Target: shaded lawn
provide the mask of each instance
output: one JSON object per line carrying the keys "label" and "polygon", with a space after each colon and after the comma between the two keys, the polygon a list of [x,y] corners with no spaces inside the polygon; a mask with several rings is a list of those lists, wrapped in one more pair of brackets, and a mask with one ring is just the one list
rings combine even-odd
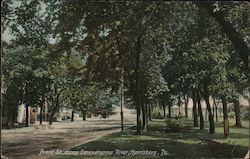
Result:
{"label": "shaded lawn", "polygon": [[[136,127],[132,127],[126,130],[122,133],[120,132],[111,134],[95,141],[90,142],[77,147],[71,150],[81,151],[79,150],[90,151],[116,151],[116,149],[127,151],[135,150],[137,151],[144,150],[153,151],[157,151],[159,155],[153,156],[124,156],[120,155],[104,156],[52,156],[51,158],[56,159],[87,158],[96,159],[100,158],[107,159],[121,158],[124,159],[135,158],[133,159],[152,158],[230,158],[237,157],[235,158],[243,157],[247,151],[249,144],[249,124],[247,121],[243,121],[244,128],[238,128],[230,127],[230,136],[228,139],[224,139],[222,123],[218,122],[216,124],[216,134],[210,134],[207,128],[204,130],[199,130],[199,128],[192,128],[189,132],[183,133],[170,133],[165,131],[166,123],[163,119],[155,119],[149,123],[149,128],[148,132],[144,132],[143,135],[134,135]],[[224,149],[219,146],[214,146],[207,143],[202,142],[199,138],[213,140],[222,143],[227,143],[233,146],[233,152]],[[192,126],[192,120],[178,119],[171,119],[176,123],[180,125],[187,126]],[[169,154],[166,156],[160,156],[162,149],[165,149]],[[207,120],[205,126],[208,127]]]}

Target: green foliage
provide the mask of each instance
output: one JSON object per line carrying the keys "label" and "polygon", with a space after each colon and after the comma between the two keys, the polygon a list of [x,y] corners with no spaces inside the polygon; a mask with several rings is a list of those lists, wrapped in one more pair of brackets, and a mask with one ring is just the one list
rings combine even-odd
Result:
{"label": "green foliage", "polygon": [[[2,15],[5,19],[4,24],[4,29],[10,29],[15,38],[11,41],[12,48],[6,48],[4,56],[4,89],[9,101],[12,95],[17,97],[16,104],[20,101],[35,105],[47,97],[51,102],[56,100],[58,96],[62,105],[69,108],[82,109],[90,109],[100,106],[104,106],[112,104],[118,104],[119,86],[124,82],[125,97],[132,100],[130,104],[139,103],[135,100],[139,92],[147,104],[159,99],[169,105],[176,103],[180,96],[188,94],[195,88],[204,93],[204,88],[208,88],[209,95],[220,97],[225,97],[231,101],[243,94],[249,89],[247,76],[247,72],[243,65],[244,59],[240,59],[237,49],[231,39],[224,35],[223,28],[205,8],[199,7],[199,2],[143,2],[139,1],[113,2],[97,2],[45,0],[39,2],[21,1],[16,2],[9,0],[4,3]],[[249,31],[247,27],[249,22],[249,10],[245,3],[233,2],[211,2],[207,4],[216,6],[213,13],[223,13],[224,18],[230,23],[249,46]],[[124,81],[120,81],[122,76]]]}
{"label": "green foliage", "polygon": [[[7,99],[13,97],[20,103],[25,103],[28,105],[36,105],[40,103],[45,96],[45,95],[49,90],[49,85],[51,81],[49,77],[46,59],[47,52],[39,49],[33,50],[35,49],[28,49],[19,47],[14,49],[10,48],[5,50],[3,74],[4,82],[4,89],[7,93],[3,95],[5,95]],[[10,100],[11,101],[14,99]]]}

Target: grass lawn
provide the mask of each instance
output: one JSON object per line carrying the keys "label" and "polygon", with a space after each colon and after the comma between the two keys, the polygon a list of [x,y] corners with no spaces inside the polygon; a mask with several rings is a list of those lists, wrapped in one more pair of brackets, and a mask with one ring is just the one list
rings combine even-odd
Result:
{"label": "grass lawn", "polygon": [[[140,151],[146,150],[151,151],[157,151],[158,154],[154,156],[152,154],[147,156],[139,155],[132,156],[124,155],[125,156],[116,154],[114,155],[96,156],[98,155],[90,156],[82,155],[76,156],[72,156],[59,155],[51,156],[51,159],[58,159],[87,158],[96,159],[100,158],[105,159],[113,159],[118,158],[127,159],[132,158],[136,159],[153,158],[233,158],[237,158],[244,157],[248,149],[249,145],[249,122],[245,121],[242,121],[244,128],[238,128],[230,127],[230,136],[228,139],[224,139],[222,123],[218,122],[216,124],[216,134],[209,134],[207,120],[205,125],[207,129],[203,130],[199,130],[199,128],[193,128],[186,132],[170,133],[165,130],[166,126],[166,122],[161,119],[155,119],[149,123],[149,127],[148,131],[143,133],[143,135],[135,135],[135,127],[130,128],[122,133],[121,132],[112,134],[104,137],[95,141],[90,142],[77,147],[71,150],[80,151],[80,150],[89,151],[113,151],[113,153],[116,153],[116,149],[120,149],[118,150],[133,152],[133,150]],[[192,120],[178,119],[179,120],[173,119],[174,123],[185,126],[192,126]],[[222,147],[226,144],[220,145],[214,145],[209,142],[203,142],[198,138],[212,140],[221,143],[226,143],[232,146]],[[161,152],[165,152],[165,154],[161,156]]]}

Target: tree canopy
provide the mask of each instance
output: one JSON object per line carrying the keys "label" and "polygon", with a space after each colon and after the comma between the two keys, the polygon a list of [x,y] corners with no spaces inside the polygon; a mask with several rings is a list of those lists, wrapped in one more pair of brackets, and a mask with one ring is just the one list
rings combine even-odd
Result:
{"label": "tree canopy", "polygon": [[17,1],[5,0],[3,4],[3,9],[1,13],[3,18],[3,31],[10,30],[13,38],[4,48],[2,56],[4,69],[3,75],[4,83],[4,96],[6,100],[14,96],[18,97],[14,105],[19,102],[27,103],[31,105],[36,105],[45,98],[51,101],[54,112],[61,105],[78,109],[89,109],[88,105],[104,105],[111,104],[119,94],[121,82],[125,87],[125,97],[134,101],[137,111],[137,130],[140,134],[140,119],[146,118],[146,105],[158,98],[168,99],[168,105],[172,105],[170,101],[178,100],[183,95],[192,96],[192,92],[200,93],[205,100],[212,96],[229,100],[234,100],[245,91],[249,89],[247,78],[247,68],[249,52],[249,20],[250,16],[249,2],[171,2],[155,1],[151,2],[133,1],[99,2],[43,0],[39,1]]}

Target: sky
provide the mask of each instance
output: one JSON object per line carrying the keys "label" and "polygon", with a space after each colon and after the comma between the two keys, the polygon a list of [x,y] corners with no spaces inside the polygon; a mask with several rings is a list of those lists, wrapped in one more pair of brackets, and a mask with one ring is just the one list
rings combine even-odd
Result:
{"label": "sky", "polygon": [[[3,40],[7,42],[11,42],[9,41],[15,38],[11,31],[11,30],[8,26],[5,31],[4,29],[3,38]],[[22,2],[22,0],[13,0],[11,6],[12,7],[20,7]],[[45,12],[46,6],[44,3],[40,3],[41,5],[41,13]],[[54,40],[55,39],[50,39],[49,42],[50,40],[53,44]],[[30,2],[30,0],[27,1]]]}
{"label": "sky", "polygon": [[4,31],[3,36],[3,40],[7,42],[11,42],[9,41],[15,37],[11,34],[11,32],[9,28],[8,28]]}
{"label": "sky", "polygon": [[[13,34],[12,34],[10,29],[8,26],[5,31],[4,29],[3,38],[3,40],[7,42],[11,42],[9,41],[14,38]],[[13,0],[15,1],[12,1],[11,7],[16,7],[20,6],[21,2],[22,1],[17,0]]]}

